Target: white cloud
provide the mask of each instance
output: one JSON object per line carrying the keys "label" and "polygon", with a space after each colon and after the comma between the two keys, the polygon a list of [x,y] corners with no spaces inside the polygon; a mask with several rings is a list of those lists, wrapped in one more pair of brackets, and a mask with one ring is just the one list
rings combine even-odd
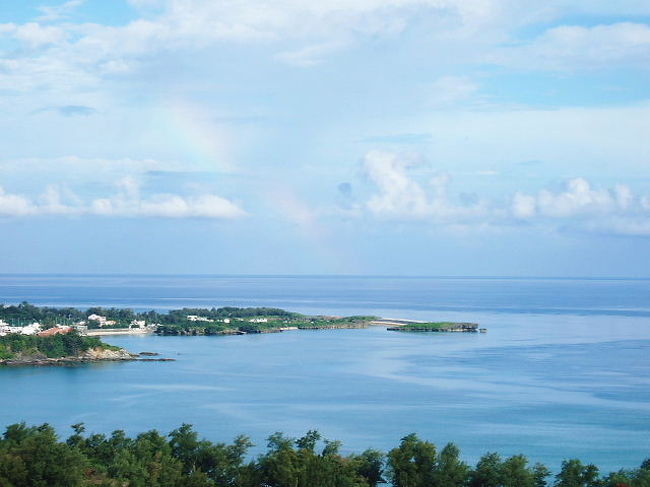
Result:
{"label": "white cloud", "polygon": [[371,151],[365,157],[363,163],[365,173],[370,181],[377,187],[377,192],[368,199],[364,206],[366,210],[376,217],[392,219],[431,219],[436,221],[455,222],[472,220],[486,215],[486,209],[482,200],[471,206],[454,205],[449,199],[447,189],[451,179],[447,173],[438,174],[431,178],[426,187],[415,180],[408,174],[408,170],[420,164],[420,158],[410,155],[398,154],[389,152]]}
{"label": "white cloud", "polygon": [[[457,60],[456,52],[466,62],[489,62],[532,69],[568,69],[629,64],[643,65],[648,56],[648,26],[640,23],[621,23],[594,27],[562,26],[552,28],[531,42],[515,45],[517,28],[558,19],[564,14],[589,12],[590,8],[556,0],[533,7],[506,0],[334,0],[323,2],[306,2],[302,0],[239,0],[224,2],[197,0],[131,0],[134,6],[141,8],[141,17],[121,26],[112,26],[89,23],[78,24],[61,21],[82,4],[84,0],[70,0],[59,5],[42,7],[43,15],[26,24],[0,24],[0,35],[13,37],[31,48],[26,51],[18,50],[3,57],[0,52],[1,88],[26,92],[47,89],[77,93],[92,88],[99,89],[106,78],[136,71],[150,56],[186,49],[201,49],[226,42],[238,45],[263,45],[281,48],[276,60],[305,68],[323,62],[328,54],[361,41],[397,36],[413,25],[426,23],[428,34],[422,38],[421,53],[438,53],[432,63],[440,63],[443,58],[453,65]],[[469,96],[476,88],[470,80],[458,77],[440,80],[443,90],[431,95],[433,104]],[[640,6],[630,9],[630,15],[641,15],[650,9]],[[613,9],[601,6],[590,10],[608,12]]]}
{"label": "white cloud", "polygon": [[415,164],[414,161],[389,152],[372,151],[364,157],[364,169],[368,177],[378,187],[378,192],[369,199],[366,205],[370,212],[376,215],[387,216],[402,216],[420,218],[428,215],[430,211],[429,203],[425,192],[421,185],[410,178],[407,173],[407,169]]}
{"label": "white cloud", "polygon": [[479,199],[470,205],[457,204],[449,192],[450,176],[445,173],[439,174],[430,179],[428,186],[418,182],[408,171],[416,165],[417,159],[393,153],[372,151],[364,158],[364,169],[369,179],[376,186],[376,192],[358,207],[375,218],[408,221],[414,220],[454,226],[510,226],[519,222],[567,228],[575,230],[626,235],[650,235],[650,197],[635,195],[628,186],[620,184],[611,189],[595,188],[584,178],[574,178],[567,181],[564,189],[557,191],[543,189],[532,195],[518,190],[505,204],[500,200]]}
{"label": "white cloud", "polygon": [[569,70],[611,67],[623,65],[650,68],[650,26],[641,23],[623,22],[612,24],[589,27],[562,25],[548,29],[543,34],[529,42],[514,46],[498,49],[490,60],[500,64],[538,70]]}
{"label": "white cloud", "polygon": [[139,185],[134,178],[125,178],[118,183],[119,190],[117,194],[104,198],[97,198],[86,204],[72,192],[55,186],[49,186],[43,194],[34,199],[21,195],[8,193],[0,187],[0,216],[20,217],[44,215],[89,215],[109,217],[150,218],[148,217],[163,218],[237,219],[247,214],[232,201],[213,194],[202,194],[187,196],[172,194],[155,194],[147,197],[141,195]]}
{"label": "white cloud", "polygon": [[624,185],[618,185],[612,189],[594,189],[587,180],[580,178],[575,178],[569,180],[564,191],[554,192],[546,189],[540,190],[535,196],[516,193],[513,199],[512,209],[515,216],[523,219],[532,218],[537,216],[551,218],[563,218],[579,216],[601,216],[642,209],[640,201],[636,201],[630,189]]}
{"label": "white cloud", "polygon": [[53,6],[41,6],[37,9],[43,14],[35,19],[41,22],[46,22],[58,20],[66,17],[70,14],[77,8],[85,3],[87,0],[69,0],[61,4]]}
{"label": "white cloud", "polygon": [[24,42],[29,48],[37,48],[51,44],[61,43],[66,40],[68,36],[68,32],[64,28],[53,26],[43,26],[38,23],[32,22],[22,24],[0,24],[0,34],[9,35],[18,40]]}
{"label": "white cloud", "polygon": [[0,215],[21,216],[26,216],[35,214],[36,210],[32,202],[26,197],[19,195],[6,193],[2,187],[0,187]]}

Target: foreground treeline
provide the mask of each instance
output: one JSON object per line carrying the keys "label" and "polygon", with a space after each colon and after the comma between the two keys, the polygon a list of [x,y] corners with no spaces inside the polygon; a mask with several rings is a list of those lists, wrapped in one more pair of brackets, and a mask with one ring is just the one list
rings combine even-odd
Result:
{"label": "foreground treeline", "polygon": [[110,435],[96,434],[86,435],[82,424],[73,425],[74,433],[64,441],[59,440],[50,425],[28,426],[23,423],[8,426],[0,442],[0,487],[150,486],[156,487],[373,487],[385,482],[395,487],[606,487],[650,487],[650,460],[645,460],[639,469],[623,470],[602,476],[594,465],[585,465],[576,459],[564,461],[558,474],[551,478],[548,469],[542,464],[529,465],[526,457],[519,455],[503,459],[496,453],[485,454],[473,468],[462,461],[457,447],[449,443],[439,452],[434,445],[412,434],[403,438],[398,446],[385,454],[376,450],[367,450],[361,454],[341,455],[339,442],[323,440],[317,432],[311,431],[301,438],[293,439],[277,433],[269,437],[266,452],[253,460],[248,459],[247,452],[252,445],[248,437],[240,436],[231,444],[215,443],[200,439],[190,425],[183,425],[166,436],[152,430],[130,439],[123,431],[115,431]]}

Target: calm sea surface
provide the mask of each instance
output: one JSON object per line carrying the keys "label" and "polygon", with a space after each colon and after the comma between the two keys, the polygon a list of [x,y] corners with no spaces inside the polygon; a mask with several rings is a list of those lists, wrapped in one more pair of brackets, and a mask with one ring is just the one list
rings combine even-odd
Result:
{"label": "calm sea surface", "polygon": [[161,310],[183,307],[242,306],[276,306],[305,313],[364,314],[419,319],[475,321],[490,329],[487,334],[402,334],[375,327],[363,330],[294,331],[276,334],[223,337],[114,337],[107,341],[135,352],[152,351],[178,360],[174,362],[139,362],[96,364],[66,368],[0,368],[0,426],[21,421],[32,423],[50,422],[67,435],[69,425],[85,421],[89,431],[106,432],[121,428],[133,434],[153,428],[166,432],[188,421],[210,440],[227,441],[244,432],[262,447],[268,435],[278,430],[296,436],[316,427],[328,438],[342,440],[346,451],[359,451],[368,447],[389,449],[411,431],[439,445],[454,440],[461,448],[465,459],[474,463],[487,450],[509,455],[521,452],[556,469],[563,458],[577,457],[607,470],[638,466],[650,453],[650,280],[461,279],[457,278],[208,277],[0,276],[0,302],[15,303],[24,300],[41,305],[87,307],[96,305]]}

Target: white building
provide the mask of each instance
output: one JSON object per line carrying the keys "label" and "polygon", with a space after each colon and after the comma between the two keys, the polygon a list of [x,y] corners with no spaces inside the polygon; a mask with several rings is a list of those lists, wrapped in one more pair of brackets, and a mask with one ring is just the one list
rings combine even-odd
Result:
{"label": "white building", "polygon": [[215,320],[209,319],[210,318],[194,315],[187,315],[187,320],[194,322],[200,321],[201,322],[212,322]]}
{"label": "white building", "polygon": [[22,327],[22,329],[21,333],[24,335],[34,335],[41,331],[42,330],[42,326],[38,323],[37,324],[36,322],[29,325]]}
{"label": "white building", "polygon": [[33,323],[29,325],[25,326],[10,326],[2,321],[0,324],[0,336],[13,333],[17,334],[30,335],[34,335],[41,331],[42,327],[39,323]]}
{"label": "white building", "polygon": [[99,327],[114,325],[117,323],[113,320],[109,320],[105,317],[100,315],[94,314],[92,314],[88,316],[88,320],[90,321],[94,321],[98,322]]}

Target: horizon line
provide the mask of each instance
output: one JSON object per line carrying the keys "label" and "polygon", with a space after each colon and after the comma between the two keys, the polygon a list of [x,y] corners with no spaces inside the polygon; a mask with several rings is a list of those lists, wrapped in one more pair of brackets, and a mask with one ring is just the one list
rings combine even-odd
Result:
{"label": "horizon line", "polygon": [[49,273],[35,272],[33,273],[0,273],[0,278],[7,277],[116,277],[133,277],[137,278],[150,277],[171,277],[180,278],[184,277],[203,278],[338,278],[397,279],[476,279],[495,280],[499,279],[516,280],[635,280],[650,280],[650,276],[646,277],[618,276],[550,276],[528,275],[463,275],[407,274],[403,275],[395,274],[321,274],[315,273],[311,274],[273,274],[191,273],[61,273],[55,272]]}

